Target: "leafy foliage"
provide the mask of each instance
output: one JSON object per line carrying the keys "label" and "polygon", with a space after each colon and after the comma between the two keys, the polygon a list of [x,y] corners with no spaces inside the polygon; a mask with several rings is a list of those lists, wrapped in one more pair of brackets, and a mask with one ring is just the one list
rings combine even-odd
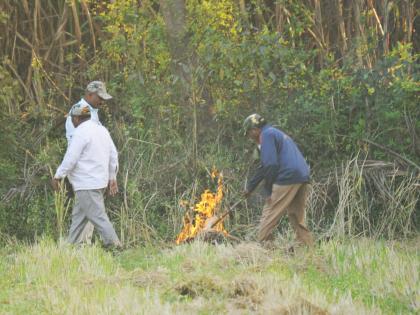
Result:
{"label": "leafy foliage", "polygon": [[[346,25],[348,30],[363,29],[365,34],[349,33],[345,44],[331,23],[318,23],[315,10],[301,1],[244,1],[244,8],[231,1],[187,1],[185,26],[186,54],[182,60],[176,60],[171,52],[165,20],[156,1],[109,1],[48,2],[43,10],[30,4],[35,13],[34,28],[29,28],[24,4],[5,0],[1,19],[3,51],[0,73],[0,127],[2,147],[0,151],[0,192],[5,196],[0,208],[0,230],[23,237],[51,232],[55,213],[48,178],[58,164],[65,148],[63,136],[63,115],[79,97],[84,85],[92,79],[105,80],[114,100],[100,113],[102,122],[110,129],[120,151],[121,169],[119,177],[122,194],[115,200],[110,200],[111,214],[126,240],[172,239],[179,228],[183,211],[178,200],[185,198],[193,199],[202,187],[209,169],[214,165],[223,170],[229,179],[227,201],[238,198],[249,164],[251,148],[239,131],[243,118],[253,112],[259,112],[294,138],[311,164],[315,174],[320,174],[360,152],[363,158],[387,160],[396,158],[390,151],[419,164],[420,107],[418,49],[414,39],[396,29],[388,46],[383,41],[371,8],[365,3],[359,23]],[[14,30],[2,21],[6,13],[16,21],[21,34],[15,46],[11,40]],[[399,16],[394,25],[406,25],[411,17]],[[255,216],[243,215],[237,223],[249,223]],[[393,11],[406,4],[394,4]],[[38,18],[49,12],[50,19]],[[348,17],[347,23],[354,23],[354,17]],[[322,38],[318,25],[324,26]],[[182,68],[183,78],[176,70]]]}

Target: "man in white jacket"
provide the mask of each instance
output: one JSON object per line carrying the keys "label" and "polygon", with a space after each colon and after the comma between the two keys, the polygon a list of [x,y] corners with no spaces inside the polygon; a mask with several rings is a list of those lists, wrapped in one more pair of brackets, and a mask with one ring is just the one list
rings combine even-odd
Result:
{"label": "man in white jacket", "polygon": [[[84,105],[88,107],[90,111],[90,119],[97,124],[101,125],[98,114],[99,109],[105,101],[112,99],[111,95],[107,93],[105,84],[100,81],[93,81],[88,84],[86,88],[84,97],[77,103],[73,106],[80,105]],[[85,226],[85,227],[82,233],[80,233],[79,238],[76,242],[83,242],[90,243],[94,229],[94,227],[89,221]],[[71,114],[69,111],[66,121],[65,125],[66,131],[66,137],[69,145],[70,145],[75,129],[75,127],[72,122]]]}
{"label": "man in white jacket", "polygon": [[116,176],[118,169],[118,153],[110,135],[107,129],[101,125],[91,120],[91,110],[86,104],[80,103],[73,106],[70,114],[75,129],[63,160],[57,170],[53,180],[53,186],[56,191],[59,188],[60,180],[67,176],[75,192],[75,201],[72,216],[72,221],[69,233],[69,243],[80,243],[80,237],[87,223],[90,222],[96,227],[102,238],[105,245],[120,246],[120,242],[110,221],[105,211],[103,195],[104,191],[108,187],[111,196],[115,195],[118,191]]}

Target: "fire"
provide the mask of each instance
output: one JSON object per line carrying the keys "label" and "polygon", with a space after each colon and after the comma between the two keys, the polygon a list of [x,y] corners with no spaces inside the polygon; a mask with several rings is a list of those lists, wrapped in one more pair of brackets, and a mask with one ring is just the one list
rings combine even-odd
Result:
{"label": "fire", "polygon": [[201,200],[195,205],[193,210],[194,214],[194,218],[192,220],[188,212],[184,217],[184,225],[176,240],[176,245],[194,238],[202,231],[211,228],[211,230],[220,232],[226,235],[228,234],[224,228],[222,220],[213,226],[212,226],[217,220],[216,212],[219,210],[221,201],[223,197],[223,174],[213,170],[210,177],[214,178],[218,177],[218,185],[217,190],[214,194],[209,190],[205,190],[201,195]]}

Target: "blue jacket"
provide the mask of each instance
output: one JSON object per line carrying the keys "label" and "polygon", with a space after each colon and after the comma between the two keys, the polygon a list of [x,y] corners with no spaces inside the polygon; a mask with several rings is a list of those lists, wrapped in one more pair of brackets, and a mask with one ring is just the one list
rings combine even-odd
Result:
{"label": "blue jacket", "polygon": [[271,195],[273,184],[282,185],[288,185],[308,182],[310,178],[310,169],[298,147],[290,137],[283,132],[269,125],[265,125],[262,130],[260,137],[261,141],[260,157],[261,161],[256,173],[247,184],[247,191],[252,192],[262,180],[265,180],[265,190],[268,195]]}

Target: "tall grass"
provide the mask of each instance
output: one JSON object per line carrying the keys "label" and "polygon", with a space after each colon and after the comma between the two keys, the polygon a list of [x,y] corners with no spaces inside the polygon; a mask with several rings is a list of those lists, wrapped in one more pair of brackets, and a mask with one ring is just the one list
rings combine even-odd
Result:
{"label": "tall grass", "polygon": [[403,171],[394,164],[380,161],[368,161],[355,158],[345,163],[327,176],[324,180],[315,183],[308,204],[308,218],[311,224],[320,235],[330,236],[368,236],[376,238],[405,238],[416,234],[415,217],[420,205],[417,184],[418,180],[411,172]]}
{"label": "tall grass", "polygon": [[[410,172],[401,170],[395,164],[378,161],[368,161],[355,158],[334,169],[322,179],[315,174],[307,206],[307,220],[309,225],[320,239],[335,237],[366,237],[394,239],[408,238],[416,234],[415,215],[419,208],[418,179]],[[159,174],[151,165],[157,165],[161,156],[168,148],[139,149],[134,146],[129,149],[127,164],[123,164],[122,173],[123,202],[113,206],[115,218],[119,224],[122,239],[128,244],[158,240],[173,240],[180,231],[186,209],[182,204],[186,202],[192,206],[205,188],[211,188],[211,182],[206,179],[206,174],[193,178],[194,174],[188,174],[187,161],[174,161],[175,167],[163,168]],[[258,221],[263,202],[257,191],[254,197],[246,203],[240,204],[232,215],[226,219],[228,231],[244,239],[251,239],[255,238],[254,227]],[[243,184],[243,177],[227,177],[222,212],[240,198],[240,188]],[[226,167],[221,169],[229,174],[230,163],[217,161]],[[288,227],[285,217],[280,224],[281,231]]]}
{"label": "tall grass", "polygon": [[59,187],[59,191],[55,192],[54,193],[54,202],[56,218],[56,226],[57,234],[60,239],[62,239],[65,233],[66,234],[67,233],[65,224],[66,222],[66,217],[71,204],[72,203],[68,201],[67,192],[66,188],[64,184],[64,181],[62,181],[60,186]]}

